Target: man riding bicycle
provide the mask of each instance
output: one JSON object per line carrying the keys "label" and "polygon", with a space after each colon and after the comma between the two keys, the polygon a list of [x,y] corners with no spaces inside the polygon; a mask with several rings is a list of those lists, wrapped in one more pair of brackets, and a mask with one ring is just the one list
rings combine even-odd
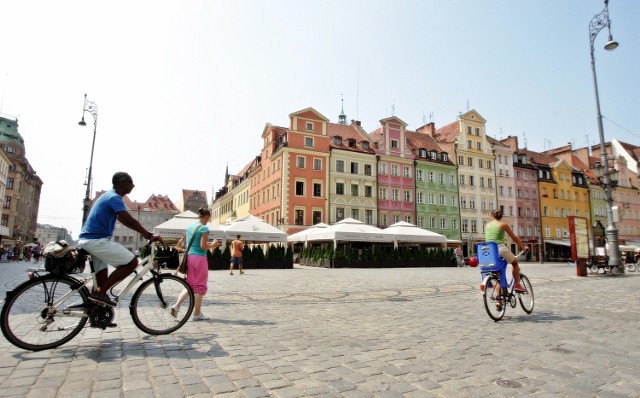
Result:
{"label": "man riding bicycle", "polygon": [[519,238],[519,237],[515,235],[510,227],[507,223],[500,221],[503,216],[502,210],[498,209],[492,210],[492,221],[487,224],[485,228],[485,239],[489,242],[494,242],[498,245],[499,255],[512,265],[512,274],[515,281],[515,292],[520,293],[526,292],[525,288],[520,285],[520,268],[516,257],[509,249],[504,242],[504,236],[505,232],[509,235],[516,244],[526,252],[528,249]]}
{"label": "man riding bicycle", "polygon": [[[92,301],[113,306],[117,305],[109,297],[107,293],[112,287],[124,279],[134,271],[138,265],[138,258],[131,252],[119,244],[111,240],[115,226],[116,219],[129,228],[138,232],[147,239],[151,241],[157,241],[161,240],[160,236],[148,231],[134,218],[128,212],[122,197],[132,192],[135,186],[130,175],[124,172],[116,172],[112,178],[113,189],[101,195],[94,203],[79,236],[79,245],[92,256],[94,270],[96,274],[96,285],[88,298]],[[108,276],[107,265],[113,266],[117,269]]]}

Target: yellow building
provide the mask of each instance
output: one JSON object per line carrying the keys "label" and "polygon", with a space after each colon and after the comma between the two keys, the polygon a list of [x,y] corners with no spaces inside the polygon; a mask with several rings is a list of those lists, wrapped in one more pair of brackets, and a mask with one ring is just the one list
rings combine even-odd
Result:
{"label": "yellow building", "polygon": [[572,166],[565,160],[550,155],[524,150],[538,168],[538,177],[541,227],[543,244],[543,259],[549,261],[562,261],[570,259],[570,242],[568,217],[573,216],[587,219],[587,223],[591,226],[590,198],[587,180],[582,171]]}

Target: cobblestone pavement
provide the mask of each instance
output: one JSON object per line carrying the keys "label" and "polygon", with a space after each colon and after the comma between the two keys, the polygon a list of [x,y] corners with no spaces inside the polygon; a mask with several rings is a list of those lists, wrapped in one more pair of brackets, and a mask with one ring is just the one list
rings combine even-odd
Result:
{"label": "cobblestone pavement", "polygon": [[[480,273],[474,268],[340,269],[247,270],[244,276],[221,271],[210,272],[210,288],[204,310],[211,320],[188,323],[174,335],[156,337],[143,334],[134,325],[125,306],[120,305],[117,316],[118,327],[105,330],[86,328],[77,338],[57,349],[34,353],[19,350],[0,337],[0,396],[54,397],[169,397],[194,396],[245,397],[470,397],[501,396],[636,397],[640,395],[640,315],[636,290],[640,283],[640,273],[612,276],[577,277],[574,266],[558,264],[523,264],[523,270],[530,278],[537,296],[533,315],[509,307],[503,321],[493,322],[485,313],[479,288]],[[0,295],[24,279],[24,263],[0,264]]]}

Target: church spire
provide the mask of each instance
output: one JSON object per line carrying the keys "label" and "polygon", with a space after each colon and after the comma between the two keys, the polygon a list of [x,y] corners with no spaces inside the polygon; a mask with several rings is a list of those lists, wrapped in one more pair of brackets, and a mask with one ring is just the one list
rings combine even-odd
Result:
{"label": "church spire", "polygon": [[224,182],[225,188],[227,185],[229,180],[228,163],[227,163],[225,173],[225,177]]}
{"label": "church spire", "polygon": [[344,125],[346,125],[347,116],[346,115],[344,112],[343,98],[341,98],[341,112],[339,116],[339,124]]}

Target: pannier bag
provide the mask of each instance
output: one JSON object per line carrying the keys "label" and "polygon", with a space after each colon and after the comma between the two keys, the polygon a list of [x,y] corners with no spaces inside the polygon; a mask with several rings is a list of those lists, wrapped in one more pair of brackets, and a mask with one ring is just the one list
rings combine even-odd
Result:
{"label": "pannier bag", "polygon": [[58,275],[59,276],[74,273],[80,273],[84,271],[86,259],[86,255],[83,254],[79,255],[77,250],[71,246],[64,240],[60,240],[55,242],[51,242],[46,245],[43,250],[45,263],[45,270],[54,275]]}

